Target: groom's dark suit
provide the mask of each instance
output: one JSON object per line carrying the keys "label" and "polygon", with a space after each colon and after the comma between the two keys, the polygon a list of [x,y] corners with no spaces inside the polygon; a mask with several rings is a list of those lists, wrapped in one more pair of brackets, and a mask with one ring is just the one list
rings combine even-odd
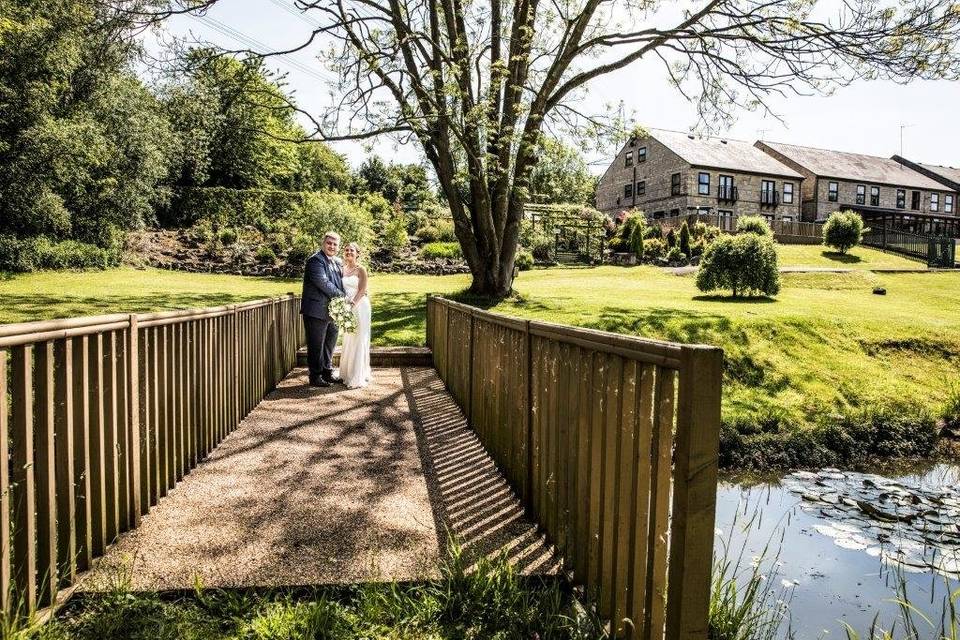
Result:
{"label": "groom's dark suit", "polygon": [[300,312],[303,316],[307,337],[308,364],[311,383],[318,378],[332,379],[332,358],[337,339],[338,331],[337,327],[329,318],[329,304],[333,298],[345,295],[342,279],[342,270],[337,260],[329,257],[320,250],[306,261]]}

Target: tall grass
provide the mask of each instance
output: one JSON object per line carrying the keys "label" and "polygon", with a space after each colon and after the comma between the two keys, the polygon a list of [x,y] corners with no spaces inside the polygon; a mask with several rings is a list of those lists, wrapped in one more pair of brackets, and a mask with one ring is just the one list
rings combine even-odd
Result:
{"label": "tall grass", "polygon": [[198,583],[191,594],[133,593],[122,574],[101,593],[84,595],[69,605],[54,622],[39,629],[26,630],[14,640],[369,640],[483,640],[602,640],[606,632],[597,617],[577,606],[574,595],[557,579],[519,576],[503,554],[492,558],[468,558],[460,545],[452,541],[439,579],[414,583],[371,583],[353,586],[271,590],[231,590],[207,589]]}
{"label": "tall grass", "polygon": [[[746,559],[750,538],[748,534],[759,515],[759,510],[743,521],[738,510],[727,534],[719,529],[721,554],[715,559],[709,611],[709,637],[713,640],[775,640],[779,638],[792,638],[789,604],[795,588],[795,583],[782,579],[779,573],[779,557],[785,531],[782,526],[776,528],[758,555]],[[743,540],[736,549],[730,541],[739,528]],[[779,540],[775,539],[779,530]]]}
{"label": "tall grass", "polygon": [[845,624],[847,640],[960,640],[960,588],[951,592],[949,581],[944,580],[947,592],[942,601],[941,615],[938,620],[933,620],[912,604],[905,579],[901,576],[898,581],[897,596],[893,601],[897,604],[899,611],[897,618],[886,629],[880,622],[879,615],[875,616],[865,636],[849,625]]}

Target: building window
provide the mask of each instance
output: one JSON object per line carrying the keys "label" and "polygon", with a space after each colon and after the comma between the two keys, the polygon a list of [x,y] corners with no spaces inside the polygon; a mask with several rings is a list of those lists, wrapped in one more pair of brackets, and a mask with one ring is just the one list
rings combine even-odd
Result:
{"label": "building window", "polygon": [[760,204],[765,205],[772,205],[776,204],[776,199],[775,182],[771,180],[761,180]]}
{"label": "building window", "polygon": [[636,191],[635,191],[637,196],[641,196],[645,195],[645,181],[640,181],[636,183]]}
{"label": "building window", "polygon": [[897,192],[896,207],[899,209],[905,209],[906,205],[906,197],[905,193],[906,193],[904,189],[898,189]]}
{"label": "building window", "polygon": [[733,176],[725,175],[720,175],[718,183],[718,199],[726,201],[736,201],[734,186],[734,181]]}
{"label": "building window", "polygon": [[946,194],[944,197],[944,213],[953,213],[954,209],[954,196],[951,194]]}
{"label": "building window", "polygon": [[633,151],[627,151],[625,155],[625,167],[629,167],[633,166],[634,162]]}
{"label": "building window", "polygon": [[653,213],[653,218],[656,219],[661,219],[665,216],[665,212],[663,211],[657,211]]}
{"label": "building window", "polygon": [[833,202],[838,202],[838,182],[828,182],[828,201]]}
{"label": "building window", "polygon": [[870,191],[870,206],[879,207],[880,205],[880,188],[877,186],[871,186]]}
{"label": "building window", "polygon": [[678,209],[671,209],[670,213],[672,217],[674,217],[679,216],[680,212],[680,209],[676,208]]}
{"label": "building window", "polygon": [[647,151],[646,147],[642,147],[637,150],[637,160],[638,164],[646,161],[647,157]]}
{"label": "building window", "polygon": [[624,198],[628,198],[628,199],[633,197],[633,183],[624,185]]}
{"label": "building window", "polygon": [[911,191],[911,210],[920,210],[921,195],[921,191]]}
{"label": "building window", "polygon": [[782,200],[784,204],[792,204],[794,201],[793,197],[794,193],[793,191],[794,187],[793,183],[784,182],[782,187],[783,193],[783,200]]}
{"label": "building window", "polygon": [[793,222],[793,216],[786,216],[786,215],[781,218],[781,220],[784,222]]}
{"label": "building window", "polygon": [[865,205],[866,185],[857,185],[856,190],[856,199],[855,201],[857,205]]}
{"label": "building window", "polygon": [[935,212],[939,211],[939,193],[931,193],[930,202],[930,211]]}
{"label": "building window", "polygon": [[710,195],[710,174],[706,172],[700,172],[698,175],[698,194],[703,195]]}
{"label": "building window", "polygon": [[676,196],[680,195],[681,191],[681,173],[674,173],[671,177],[671,195]]}

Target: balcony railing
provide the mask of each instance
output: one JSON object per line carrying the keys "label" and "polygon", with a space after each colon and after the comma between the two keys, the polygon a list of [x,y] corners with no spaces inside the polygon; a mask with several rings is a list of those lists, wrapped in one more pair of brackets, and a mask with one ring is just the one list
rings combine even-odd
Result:
{"label": "balcony railing", "polygon": [[739,199],[737,186],[724,186],[720,185],[718,189],[717,199],[720,201],[731,202],[735,202]]}
{"label": "balcony railing", "polygon": [[766,207],[777,207],[780,203],[780,193],[775,190],[771,191],[761,191],[760,196],[760,205]]}

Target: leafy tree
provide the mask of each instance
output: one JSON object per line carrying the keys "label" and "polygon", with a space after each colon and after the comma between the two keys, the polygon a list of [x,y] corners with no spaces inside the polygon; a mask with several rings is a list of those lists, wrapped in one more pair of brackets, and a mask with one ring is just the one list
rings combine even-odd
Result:
{"label": "leafy tree", "polygon": [[864,225],[860,215],[852,211],[839,211],[830,214],[822,230],[824,244],[834,248],[843,255],[861,242]]}
{"label": "leafy tree", "polygon": [[735,236],[725,235],[720,237],[705,249],[696,279],[697,288],[705,292],[721,289],[730,289],[734,298],[743,295],[752,296],[757,294],[776,295],[780,289],[780,282],[778,258],[772,237],[750,233],[743,233]]}
{"label": "leafy tree", "polygon": [[386,164],[376,156],[370,156],[358,170],[355,188],[372,193],[380,193],[389,203],[398,203],[406,210],[419,210],[436,201],[426,170],[423,166],[416,164],[400,164],[394,163]]}
{"label": "leafy tree", "polygon": [[[106,7],[92,0],[50,3],[37,0],[2,0],[0,26],[0,230],[23,237],[43,234],[59,237],[71,237],[107,246],[118,241],[114,228],[139,226],[152,218],[153,208],[169,195],[158,179],[166,174],[173,139],[152,95],[127,69],[136,49],[129,37],[132,26],[128,11]],[[125,9],[146,4],[133,2]]]}
{"label": "leafy tree", "polygon": [[689,227],[685,220],[680,227],[679,238],[679,242],[678,246],[681,253],[688,258],[691,256],[691,246],[690,239],[691,239]]}
{"label": "leafy tree", "polygon": [[[473,277],[472,292],[496,296],[510,294],[520,226],[543,131],[562,129],[584,133],[622,132],[614,120],[582,111],[582,98],[593,80],[645,59],[662,61],[672,82],[695,101],[704,122],[730,121],[737,109],[763,107],[768,96],[804,90],[826,92],[859,79],[955,78],[960,72],[960,15],[954,0],[919,0],[907,3],[871,0],[850,0],[835,10],[821,11],[816,0],[703,0],[681,11],[667,4],[650,5],[631,0],[568,0],[560,2],[485,0],[481,2],[401,0],[372,4],[366,0],[344,0],[334,3],[304,2],[299,5],[320,23],[310,41],[320,32],[332,41],[324,58],[340,82],[331,110],[314,118],[315,134],[328,140],[367,139],[386,134],[416,139],[432,166],[455,222],[456,232]],[[176,0],[172,11],[196,11],[198,3]],[[201,11],[218,1],[204,0]],[[291,50],[307,44],[294,41]]]}
{"label": "leafy tree", "polygon": [[539,144],[537,161],[531,172],[530,179],[530,200],[537,203],[556,204],[571,203],[592,205],[594,199],[596,180],[589,171],[587,165],[579,151],[553,138],[544,137]]}

